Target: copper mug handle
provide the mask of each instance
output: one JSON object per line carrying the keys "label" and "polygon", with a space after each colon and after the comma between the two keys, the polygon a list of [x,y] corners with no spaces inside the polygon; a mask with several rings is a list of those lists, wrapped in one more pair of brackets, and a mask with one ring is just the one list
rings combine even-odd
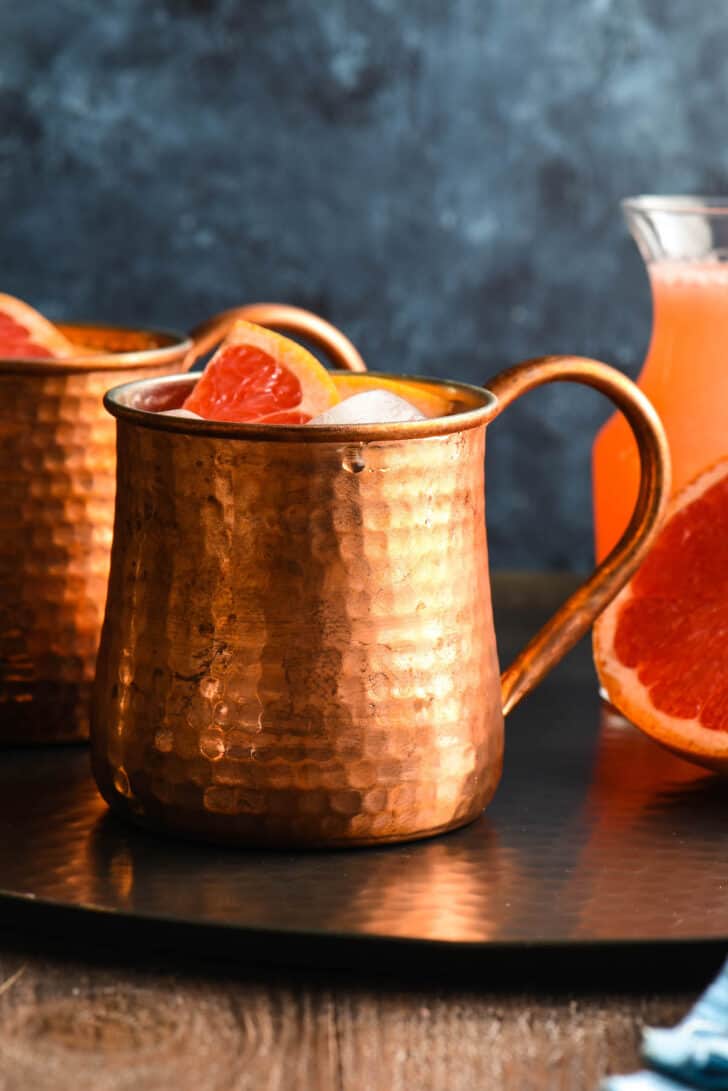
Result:
{"label": "copper mug handle", "polygon": [[241,319],[285,332],[297,334],[325,352],[330,361],[338,368],[355,372],[363,372],[367,370],[363,359],[353,343],[334,325],[310,311],[292,305],[277,303],[253,303],[223,312],[195,327],[189,334],[193,344],[185,362],[188,369],[201,357],[213,349],[225,336],[235,321]]}
{"label": "copper mug handle", "polygon": [[638,445],[641,473],[639,493],[630,523],[618,543],[587,580],[568,599],[519,654],[501,676],[503,715],[511,711],[590,628],[600,613],[616,595],[641,563],[659,531],[670,491],[671,475],[669,450],[663,426],[652,405],[636,385],[615,369],[598,361],[574,356],[548,356],[527,361],[500,373],[484,385],[497,397],[496,416],[521,395],[538,386],[562,380],[586,384],[605,394],[625,416]]}

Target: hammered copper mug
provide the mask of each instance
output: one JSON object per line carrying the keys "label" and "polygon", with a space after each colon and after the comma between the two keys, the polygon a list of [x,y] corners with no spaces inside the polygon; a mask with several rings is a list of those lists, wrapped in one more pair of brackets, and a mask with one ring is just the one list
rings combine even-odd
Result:
{"label": "hammered copper mug", "polygon": [[[189,365],[221,336],[231,316],[224,314],[202,325],[188,336],[99,325],[60,325],[67,338],[94,351],[62,360],[0,360],[0,743],[71,742],[88,736],[88,709],[106,595],[113,522],[115,481],[115,426],[103,407],[103,394],[113,384],[135,378],[166,375]],[[315,342],[326,347],[339,365],[362,366],[357,352],[338,330],[307,312],[282,305],[252,304],[238,312],[254,321],[274,316],[283,324],[294,322]]]}
{"label": "hammered copper mug", "polygon": [[[480,813],[496,790],[502,763],[503,717],[584,633],[637,567],[658,530],[669,487],[669,459],[663,430],[650,404],[630,381],[603,363],[572,357],[550,357],[523,364],[497,376],[484,388],[421,379],[421,387],[448,399],[450,414],[419,422],[316,428],[211,422],[158,415],[154,410],[178,407],[196,379],[182,375],[127,384],[110,392],[106,400],[118,428],[118,494],[109,591],[93,702],[92,757],[98,788],[117,812],[139,823],[188,836],[243,844],[305,846],[361,845],[419,838],[466,824]],[[642,484],[632,523],[616,548],[500,677],[492,619],[484,510],[485,427],[521,393],[559,378],[584,383],[607,394],[627,417],[640,447]]]}

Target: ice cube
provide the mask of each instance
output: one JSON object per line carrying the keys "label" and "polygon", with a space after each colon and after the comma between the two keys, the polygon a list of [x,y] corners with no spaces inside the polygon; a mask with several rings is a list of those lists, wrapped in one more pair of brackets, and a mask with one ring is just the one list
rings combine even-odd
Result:
{"label": "ice cube", "polygon": [[160,411],[160,415],[166,415],[191,419],[195,419],[200,420],[204,419],[199,415],[191,411],[181,408],[164,411]]}
{"label": "ice cube", "polygon": [[416,421],[427,419],[421,412],[405,399],[388,391],[374,389],[346,398],[323,413],[309,421],[307,425],[328,425],[361,424]]}

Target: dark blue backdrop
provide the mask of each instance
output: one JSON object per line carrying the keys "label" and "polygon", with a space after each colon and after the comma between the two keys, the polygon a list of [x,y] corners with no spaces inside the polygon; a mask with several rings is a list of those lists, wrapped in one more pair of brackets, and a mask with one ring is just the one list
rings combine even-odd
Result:
{"label": "dark blue backdrop", "polygon": [[[44,0],[27,4],[0,4],[0,190],[3,200],[0,288],[22,295],[54,316],[87,316],[186,327],[217,309],[253,299],[284,299],[317,309],[345,328],[373,367],[479,380],[526,355],[566,351],[603,357],[634,373],[644,353],[649,325],[649,295],[639,259],[620,221],[618,197],[638,191],[717,192],[728,190],[726,124],[728,13],[722,0],[425,0],[406,4],[391,0]],[[489,517],[493,559],[498,565],[587,566],[591,551],[588,453],[594,430],[607,412],[597,397],[571,387],[535,393],[490,430]]]}

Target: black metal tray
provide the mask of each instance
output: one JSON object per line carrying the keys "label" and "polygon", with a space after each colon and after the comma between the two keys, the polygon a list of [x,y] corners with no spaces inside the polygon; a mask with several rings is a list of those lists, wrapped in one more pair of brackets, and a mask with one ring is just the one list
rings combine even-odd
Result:
{"label": "black metal tray", "polygon": [[[5,751],[0,757],[0,908],[33,917],[32,904],[64,908],[76,922],[110,914],[129,921],[184,925],[186,940],[204,948],[222,930],[228,950],[235,935],[288,946],[319,940],[436,946],[445,951],[545,946],[723,940],[728,936],[728,897],[724,865],[728,852],[728,809],[724,782],[667,754],[599,703],[589,647],[585,641],[508,720],[505,773],[493,806],[471,827],[430,841],[382,849],[305,853],[233,850],[169,840],[126,827],[111,815],[94,790],[85,747]],[[574,581],[547,577],[500,577],[494,586],[504,661],[566,593]]]}

